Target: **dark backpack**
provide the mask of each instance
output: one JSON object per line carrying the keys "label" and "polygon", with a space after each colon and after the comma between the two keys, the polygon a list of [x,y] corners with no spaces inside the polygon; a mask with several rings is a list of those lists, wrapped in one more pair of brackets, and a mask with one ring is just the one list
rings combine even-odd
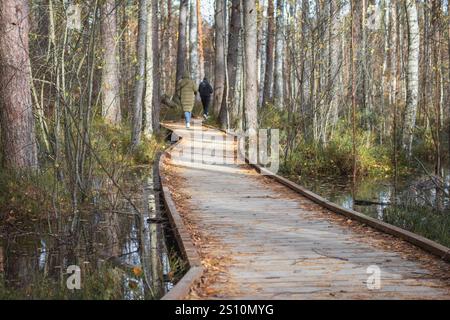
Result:
{"label": "dark backpack", "polygon": [[208,97],[212,95],[213,90],[210,84],[204,81],[203,80],[200,84],[199,88],[199,92],[202,97]]}

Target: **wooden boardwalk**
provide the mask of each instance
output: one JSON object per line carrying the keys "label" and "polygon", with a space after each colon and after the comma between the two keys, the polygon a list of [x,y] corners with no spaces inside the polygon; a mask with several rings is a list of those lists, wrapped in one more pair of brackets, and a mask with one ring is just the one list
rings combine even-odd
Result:
{"label": "wooden boardwalk", "polygon": [[[185,298],[230,299],[450,299],[450,271],[449,264],[404,241],[382,233],[323,208],[290,189],[259,174],[247,165],[223,164],[223,157],[220,153],[212,154],[214,148],[225,148],[233,154],[235,145],[223,143],[224,132],[203,127],[203,134],[194,136],[193,130],[186,130],[182,124],[164,124],[184,139],[170,151],[170,159],[166,159],[161,173],[167,180],[171,195],[200,257],[204,272],[200,280],[192,284],[190,294]],[[191,146],[195,141],[203,144],[203,158],[207,163],[192,162]],[[380,289],[368,289],[369,276],[368,269],[380,271]]]}

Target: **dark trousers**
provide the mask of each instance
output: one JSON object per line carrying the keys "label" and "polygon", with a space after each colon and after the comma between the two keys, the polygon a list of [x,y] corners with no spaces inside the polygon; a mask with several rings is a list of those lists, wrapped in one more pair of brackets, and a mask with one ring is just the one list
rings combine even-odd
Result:
{"label": "dark trousers", "polygon": [[201,99],[203,107],[203,113],[206,115],[208,115],[208,113],[210,101],[211,100],[209,96],[201,96]]}

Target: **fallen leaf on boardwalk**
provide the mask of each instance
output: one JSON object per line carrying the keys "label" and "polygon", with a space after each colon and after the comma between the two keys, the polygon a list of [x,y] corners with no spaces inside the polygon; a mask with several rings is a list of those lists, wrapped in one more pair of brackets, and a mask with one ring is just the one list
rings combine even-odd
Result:
{"label": "fallen leaf on boardwalk", "polygon": [[206,288],[205,293],[209,295],[212,295],[217,293],[217,290],[210,288]]}
{"label": "fallen leaf on boardwalk", "polygon": [[128,282],[128,286],[132,289],[136,289],[137,288],[137,284],[139,284],[135,281],[131,280]]}
{"label": "fallen leaf on boardwalk", "polygon": [[134,267],[132,270],[134,275],[138,277],[139,277],[143,274],[143,270],[139,267]]}

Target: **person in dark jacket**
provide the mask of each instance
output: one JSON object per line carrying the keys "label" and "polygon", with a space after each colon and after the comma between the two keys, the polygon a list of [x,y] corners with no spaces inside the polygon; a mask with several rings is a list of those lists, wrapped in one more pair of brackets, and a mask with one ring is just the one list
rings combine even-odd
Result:
{"label": "person in dark jacket", "polygon": [[208,111],[212,93],[213,93],[213,89],[211,85],[209,83],[207,78],[205,77],[201,83],[200,83],[198,91],[199,91],[203,107],[203,115],[206,120],[208,117]]}

